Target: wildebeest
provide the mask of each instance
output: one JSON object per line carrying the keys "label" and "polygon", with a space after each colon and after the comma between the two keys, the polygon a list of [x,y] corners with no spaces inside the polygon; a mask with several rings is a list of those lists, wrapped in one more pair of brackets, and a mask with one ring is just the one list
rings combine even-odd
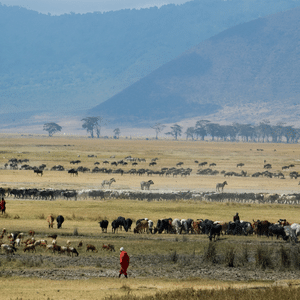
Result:
{"label": "wildebeest", "polygon": [[107,228],[109,223],[108,220],[103,220],[99,222],[98,222],[102,230],[102,232],[106,232],[107,234]]}
{"label": "wildebeest", "polygon": [[43,174],[43,170],[35,169],[34,172],[35,173],[38,175],[40,174],[42,178]]}
{"label": "wildebeest", "polygon": [[144,190],[149,190],[150,189],[150,185],[155,183],[151,180],[150,180],[146,182],[144,181],[140,182],[141,186],[141,189]]}
{"label": "wildebeest", "polygon": [[224,183],[217,183],[216,186],[216,191],[218,191],[219,193],[220,189],[223,191],[225,185],[229,185],[227,183],[227,181],[222,182]]}
{"label": "wildebeest", "polygon": [[78,176],[78,171],[74,169],[70,169],[68,172],[68,174],[75,176],[75,175]]}
{"label": "wildebeest", "polygon": [[64,217],[61,215],[59,215],[56,220],[57,222],[57,228],[61,228],[62,224],[64,221]]}

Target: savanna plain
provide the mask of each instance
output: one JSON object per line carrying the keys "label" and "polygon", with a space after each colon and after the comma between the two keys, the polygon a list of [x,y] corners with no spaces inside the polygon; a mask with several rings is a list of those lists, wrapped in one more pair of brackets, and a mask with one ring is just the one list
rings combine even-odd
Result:
{"label": "savanna plain", "polygon": [[[46,239],[51,243],[50,235],[57,234],[57,243],[64,247],[68,241],[79,251],[79,257],[62,254],[53,254],[40,247],[33,253],[24,253],[22,245],[14,255],[0,254],[1,299],[141,299],[172,299],[251,299],[255,298],[274,299],[284,298],[299,299],[300,251],[298,244],[268,237],[223,235],[214,242],[210,242],[206,234],[134,234],[132,230],[128,232],[120,231],[112,233],[110,223],[119,216],[132,219],[134,228],[136,219],[147,218],[155,221],[164,218],[195,219],[207,219],[229,222],[237,211],[242,219],[251,222],[258,219],[273,222],[284,219],[291,223],[300,223],[299,205],[291,205],[225,202],[226,203],[191,200],[163,201],[159,200],[147,201],[120,199],[95,199],[87,197],[66,200],[62,197],[52,200],[17,199],[6,195],[6,215],[0,215],[0,228],[5,228],[9,232],[18,231],[26,233],[34,229],[36,239]],[[81,137],[49,137],[42,135],[0,135],[0,188],[66,189],[79,191],[93,189],[103,189],[100,182],[115,177],[110,190],[141,191],[140,182],[151,180],[155,183],[150,186],[150,191],[175,191],[215,192],[217,183],[228,181],[223,192],[242,193],[294,194],[299,192],[298,181],[287,176],[292,171],[300,171],[300,150],[298,144],[243,143],[130,139],[92,139]],[[189,176],[130,175],[126,172],[133,168],[144,168],[156,171],[166,168],[176,167],[179,162],[183,163],[180,167],[193,169]],[[43,176],[37,175],[31,170],[10,169],[4,167],[12,157],[20,160],[27,159],[30,166],[46,165]],[[78,176],[69,175],[67,170],[81,166],[93,170],[96,162],[99,167],[124,170],[124,175],[86,172],[79,172]],[[128,271],[129,279],[119,278],[119,247],[124,247],[132,260]],[[265,163],[272,164],[272,172],[282,172],[286,179],[250,176],[256,172],[263,172]],[[50,214],[54,216],[63,215],[65,219],[61,229],[49,228],[45,218]],[[200,162],[215,163],[211,168],[220,172],[216,175],[196,175]],[[133,167],[129,160],[127,165],[112,166],[110,162],[123,160],[128,156],[145,159]],[[242,172],[248,172],[246,177],[224,177],[221,171]],[[109,221],[108,232],[103,234],[98,224],[103,218]],[[102,250],[102,245],[113,244],[116,252]],[[99,252],[86,252],[86,244],[93,244]],[[50,171],[54,165],[64,165],[65,171]],[[295,165],[291,170],[282,170],[283,165]],[[156,165],[150,167],[148,162],[157,157]],[[69,162],[75,160],[81,160],[76,167]],[[5,236],[1,242],[8,242]],[[78,247],[79,242],[83,243],[83,247]],[[242,162],[242,168],[236,166]],[[109,161],[107,166],[102,161]]]}

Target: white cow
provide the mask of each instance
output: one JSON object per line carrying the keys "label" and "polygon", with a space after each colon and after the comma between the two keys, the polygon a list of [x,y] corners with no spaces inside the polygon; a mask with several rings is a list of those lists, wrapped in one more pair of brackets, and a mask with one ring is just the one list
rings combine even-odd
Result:
{"label": "white cow", "polygon": [[172,222],[173,231],[174,229],[176,233],[179,234],[180,234],[181,230],[181,224],[180,219],[174,219]]}

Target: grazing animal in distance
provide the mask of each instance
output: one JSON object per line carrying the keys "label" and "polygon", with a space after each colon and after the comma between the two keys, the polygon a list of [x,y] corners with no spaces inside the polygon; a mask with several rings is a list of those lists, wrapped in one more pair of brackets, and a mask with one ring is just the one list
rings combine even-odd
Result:
{"label": "grazing animal in distance", "polygon": [[94,245],[88,244],[86,245],[87,249],[86,247],[86,252],[91,250],[92,252],[96,251],[94,252],[98,252],[98,251]]}
{"label": "grazing animal in distance", "polygon": [[62,224],[64,221],[64,217],[61,215],[60,214],[57,218],[57,228],[61,228]]}
{"label": "grazing animal in distance", "polygon": [[48,223],[48,227],[51,228],[53,228],[54,217],[51,215],[49,215],[46,219]]}
{"label": "grazing animal in distance", "polygon": [[42,178],[43,174],[43,170],[35,169],[34,172],[35,173],[38,175],[40,174]]}
{"label": "grazing animal in distance", "polygon": [[149,190],[150,189],[150,185],[155,183],[151,180],[150,180],[146,182],[144,181],[143,181],[139,184],[141,184],[141,189],[144,190]]}
{"label": "grazing animal in distance", "polygon": [[102,232],[106,232],[107,234],[107,229],[109,222],[107,220],[103,220],[99,222],[98,222],[102,230]]}
{"label": "grazing animal in distance", "polygon": [[103,187],[106,185],[108,185],[109,189],[111,185],[114,181],[115,182],[117,181],[113,178],[112,177],[109,181],[107,180],[103,180],[103,181],[101,185]]}
{"label": "grazing animal in distance", "polygon": [[78,176],[78,171],[74,169],[70,169],[68,172],[68,174],[72,175],[73,176]]}
{"label": "grazing animal in distance", "polygon": [[218,191],[219,193],[220,189],[223,191],[225,185],[228,185],[227,181],[222,182],[224,183],[217,183],[216,186],[216,191]]}

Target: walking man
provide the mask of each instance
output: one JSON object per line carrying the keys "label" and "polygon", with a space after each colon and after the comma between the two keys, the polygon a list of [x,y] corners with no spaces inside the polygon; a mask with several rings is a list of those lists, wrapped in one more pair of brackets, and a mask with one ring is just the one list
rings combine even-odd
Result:
{"label": "walking man", "polygon": [[119,275],[119,279],[123,273],[127,279],[128,278],[127,275],[127,267],[128,269],[130,259],[126,251],[125,252],[123,247],[121,247],[120,250],[120,263],[121,267]]}

